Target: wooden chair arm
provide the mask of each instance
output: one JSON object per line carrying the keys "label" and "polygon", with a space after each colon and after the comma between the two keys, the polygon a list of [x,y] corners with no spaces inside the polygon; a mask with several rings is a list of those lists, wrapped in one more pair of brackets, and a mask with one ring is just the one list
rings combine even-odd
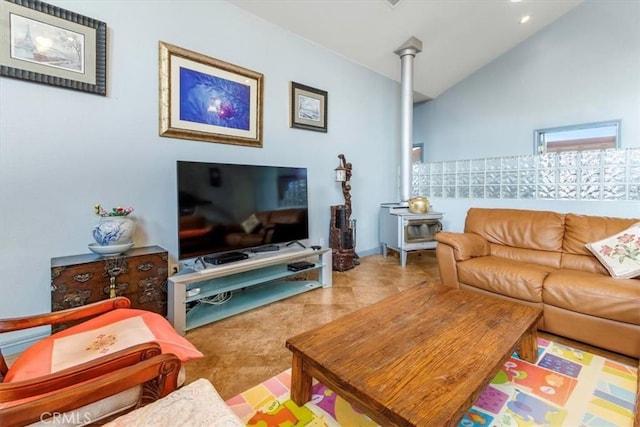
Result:
{"label": "wooden chair arm", "polygon": [[133,365],[162,353],[159,343],[153,342],[148,342],[129,347],[109,355],[103,356],[81,364],[43,376],[28,380],[5,383],[0,383],[0,404],[30,397],[54,391],[96,378],[122,368]]}
{"label": "wooden chair arm", "polygon": [[0,333],[8,332],[46,325],[53,325],[95,316],[119,308],[130,308],[130,302],[128,298],[124,297],[117,297],[110,299],[104,300],[78,307],[54,312],[22,317],[6,319],[0,319]]}
{"label": "wooden chair arm", "polygon": [[0,351],[0,383],[2,383],[4,379],[4,376],[7,374],[8,370],[8,366],[6,362],[2,353],[1,348]]}
{"label": "wooden chair arm", "polygon": [[[142,385],[143,392],[135,408],[165,396],[177,388],[177,379],[181,364],[179,359],[174,354],[161,354],[131,366],[125,367],[91,381],[77,384],[33,400],[6,408],[0,408],[0,425],[6,427],[21,426],[43,420],[54,414],[67,412],[114,395],[138,385]],[[87,415],[80,413],[81,418]],[[84,420],[89,422],[98,420]]]}

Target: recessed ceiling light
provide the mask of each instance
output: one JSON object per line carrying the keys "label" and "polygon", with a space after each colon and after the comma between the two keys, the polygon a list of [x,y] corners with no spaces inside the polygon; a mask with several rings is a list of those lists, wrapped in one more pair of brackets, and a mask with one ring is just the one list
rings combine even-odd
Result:
{"label": "recessed ceiling light", "polygon": [[520,20],[520,23],[523,24],[529,21],[530,20],[530,16],[528,15],[523,16]]}

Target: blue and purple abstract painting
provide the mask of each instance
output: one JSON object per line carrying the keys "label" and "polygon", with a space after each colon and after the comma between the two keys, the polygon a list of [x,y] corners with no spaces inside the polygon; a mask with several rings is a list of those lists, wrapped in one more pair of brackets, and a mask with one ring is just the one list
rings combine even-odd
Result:
{"label": "blue and purple abstract painting", "polygon": [[250,86],[185,68],[180,67],[180,120],[249,131],[250,127],[250,98],[251,90]]}

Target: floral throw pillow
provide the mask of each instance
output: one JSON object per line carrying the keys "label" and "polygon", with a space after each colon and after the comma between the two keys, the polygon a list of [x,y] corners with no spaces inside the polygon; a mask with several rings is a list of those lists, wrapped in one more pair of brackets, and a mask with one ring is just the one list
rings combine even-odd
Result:
{"label": "floral throw pillow", "polygon": [[588,243],[585,245],[604,266],[613,278],[632,278],[640,276],[640,223],[638,223],[614,235],[598,241]]}
{"label": "floral throw pillow", "polygon": [[243,228],[246,233],[252,233],[260,224],[260,222],[255,213],[251,215],[241,224]]}

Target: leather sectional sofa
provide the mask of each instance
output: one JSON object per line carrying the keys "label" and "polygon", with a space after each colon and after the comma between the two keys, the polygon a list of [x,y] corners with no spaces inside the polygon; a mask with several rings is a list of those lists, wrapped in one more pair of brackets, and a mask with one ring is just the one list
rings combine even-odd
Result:
{"label": "leather sectional sofa", "polygon": [[306,239],[308,235],[308,210],[304,208],[290,208],[286,209],[257,212],[251,216],[255,218],[254,226],[248,231],[242,223],[213,223],[201,215],[184,215],[179,218],[179,242],[182,253],[182,258],[188,258],[210,254],[213,247],[225,251],[245,249],[255,246]]}
{"label": "leather sectional sofa", "polygon": [[614,278],[594,255],[584,245],[606,238],[639,223],[640,219],[613,218],[528,210],[471,208],[466,215],[464,233],[442,232],[436,235],[437,244],[436,253],[443,284],[490,295],[542,308],[544,313],[538,329],[633,357],[640,357],[640,277],[633,279]]}
{"label": "leather sectional sofa", "polygon": [[257,226],[248,233],[241,224],[227,226],[225,240],[227,246],[245,248],[249,246],[256,246],[266,244],[304,239],[308,237],[308,209],[296,208],[277,210],[259,212],[255,213]]}

